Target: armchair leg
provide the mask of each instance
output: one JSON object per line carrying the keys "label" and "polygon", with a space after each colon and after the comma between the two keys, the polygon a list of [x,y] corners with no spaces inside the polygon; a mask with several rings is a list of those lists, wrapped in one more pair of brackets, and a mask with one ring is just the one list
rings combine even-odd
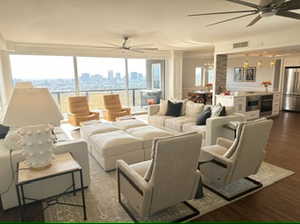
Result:
{"label": "armchair leg", "polygon": [[[120,188],[120,175],[121,175],[128,180],[131,185],[138,191],[140,191],[139,190],[131,180],[127,177],[125,173],[124,173],[119,169],[117,169],[117,173],[118,191],[118,201],[122,207],[130,217],[135,223],[143,222],[144,221],[139,221],[130,210],[130,208],[125,205],[122,200]],[[199,210],[186,201],[182,202],[182,203],[192,211],[192,214],[182,217],[179,218],[174,220],[168,221],[166,222],[183,222],[191,220],[191,219],[196,217],[201,214],[200,213]],[[155,221],[154,219],[153,221]]]}
{"label": "armchair leg", "polygon": [[209,186],[205,184],[203,184],[204,186],[205,187],[216,194],[220,196],[226,200],[228,201],[232,201],[232,200],[236,199],[245,195],[262,187],[263,187],[263,184],[258,181],[255,180],[249,177],[247,177],[243,179],[245,179],[249,181],[255,185],[255,186],[245,191],[239,193],[235,195],[229,197],[224,194],[217,189],[211,186]]}

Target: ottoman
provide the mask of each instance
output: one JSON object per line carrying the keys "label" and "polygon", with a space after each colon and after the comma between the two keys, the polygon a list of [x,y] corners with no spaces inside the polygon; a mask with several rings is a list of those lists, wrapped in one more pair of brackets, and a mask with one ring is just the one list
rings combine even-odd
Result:
{"label": "ottoman", "polygon": [[144,157],[145,157],[144,160],[148,160],[151,159],[152,147],[152,145],[153,139],[161,137],[172,136],[172,134],[164,130],[151,126],[144,126],[140,127],[132,128],[126,130],[127,133],[143,141]]}
{"label": "ottoman", "polygon": [[80,133],[82,138],[88,141],[88,138],[93,135],[103,133],[115,131],[119,130],[118,128],[109,123],[98,123],[100,122],[92,124],[85,125],[80,128]]}
{"label": "ottoman", "polygon": [[143,141],[135,137],[130,135],[124,131],[120,130],[98,134],[93,135],[89,137],[90,148],[90,152],[94,158],[98,161],[105,171],[108,171],[116,168],[116,160],[120,159],[124,161],[129,164],[144,161]]}
{"label": "ottoman", "polygon": [[144,122],[140,120],[135,119],[131,119],[129,120],[125,120],[117,121],[112,123],[115,127],[119,129],[124,130],[131,128],[145,126],[146,126],[148,125]]}

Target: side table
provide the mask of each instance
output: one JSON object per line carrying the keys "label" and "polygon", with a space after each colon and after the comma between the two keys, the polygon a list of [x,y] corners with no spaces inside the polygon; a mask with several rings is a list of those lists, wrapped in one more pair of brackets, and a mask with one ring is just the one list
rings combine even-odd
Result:
{"label": "side table", "polygon": [[[55,159],[53,159],[50,167],[43,169],[31,169],[25,161],[20,162],[17,164],[16,187],[20,212],[21,220],[23,220],[23,215],[25,206],[27,201],[47,201],[47,206],[45,209],[52,205],[59,204],[70,206],[81,207],[83,208],[84,221],[87,219],[85,199],[83,180],[82,169],[76,160],[72,157],[71,153],[64,153],[55,155]],[[26,197],[24,191],[24,185],[59,176],[63,176],[64,175],[72,177],[72,185],[60,194],[45,198],[41,199],[37,199]],[[82,200],[82,204],[74,204],[63,202],[61,202],[57,199],[63,194],[68,192],[71,187],[74,197],[76,194],[75,180],[74,175],[78,171],[80,175],[80,183],[81,185],[79,189],[77,189],[81,191]]]}

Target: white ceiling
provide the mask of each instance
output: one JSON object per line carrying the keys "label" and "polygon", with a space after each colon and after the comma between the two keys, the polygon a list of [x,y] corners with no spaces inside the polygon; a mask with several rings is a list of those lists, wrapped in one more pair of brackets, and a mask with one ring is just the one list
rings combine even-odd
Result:
{"label": "white ceiling", "polygon": [[[300,21],[276,16],[269,18],[265,18],[251,28],[245,27],[254,16],[207,28],[205,24],[232,17],[232,15],[226,15],[195,17],[187,17],[187,14],[229,10],[241,10],[249,8],[228,2],[224,0],[0,0],[0,32],[7,40],[23,42],[57,44],[100,45],[107,43],[120,43],[123,35],[128,35],[132,37],[132,44],[146,44],[150,43],[162,49],[188,49],[209,48],[216,42],[230,40],[236,38],[241,38],[252,35],[278,31],[282,32],[286,29],[294,28],[300,25]],[[260,0],[247,0],[256,3]]]}

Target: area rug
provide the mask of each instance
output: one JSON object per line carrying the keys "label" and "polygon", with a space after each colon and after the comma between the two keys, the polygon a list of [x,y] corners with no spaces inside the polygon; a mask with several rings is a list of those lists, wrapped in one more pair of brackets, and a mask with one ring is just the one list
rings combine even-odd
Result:
{"label": "area rug", "polygon": [[[131,219],[117,201],[117,190],[116,171],[106,173],[93,158],[90,156],[90,167],[91,183],[89,187],[86,191],[87,222],[125,222],[132,221]],[[82,222],[83,218],[82,209],[77,207],[73,207],[61,205],[54,205],[45,210],[44,213],[45,221],[50,222]],[[260,172],[250,177],[262,183],[263,187],[244,196],[245,197],[275,183],[276,182],[293,174],[292,171],[264,162],[263,163],[259,171]],[[200,199],[191,200],[190,203],[200,211],[200,216],[210,212],[242,198],[241,197],[229,202],[206,188],[204,188],[204,197]],[[179,204],[155,215],[153,217],[141,220],[142,221],[169,221],[191,214],[190,210],[182,204]],[[71,203],[81,203],[81,194],[77,193],[75,197],[71,194],[65,195],[59,200]],[[243,186],[242,182],[239,186]]]}

